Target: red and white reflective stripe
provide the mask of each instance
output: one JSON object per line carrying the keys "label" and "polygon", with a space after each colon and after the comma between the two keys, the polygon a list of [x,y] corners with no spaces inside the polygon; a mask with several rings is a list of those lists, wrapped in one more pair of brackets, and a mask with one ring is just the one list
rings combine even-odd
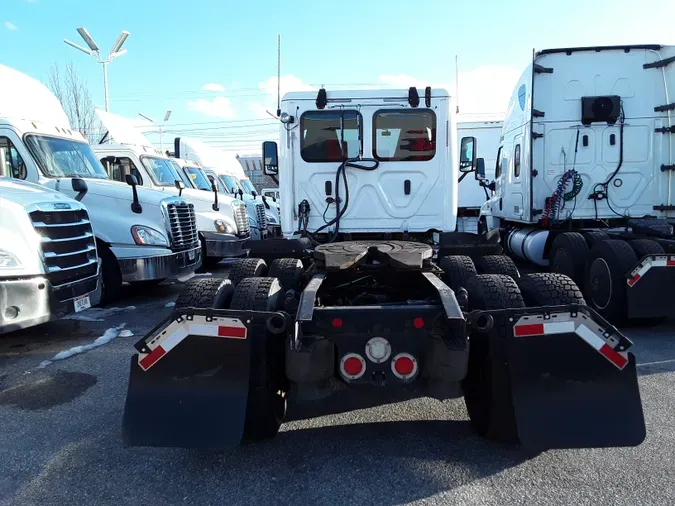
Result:
{"label": "red and white reflective stripe", "polygon": [[147,344],[151,351],[146,354],[139,353],[139,365],[145,372],[149,369],[189,335],[235,339],[247,339],[247,328],[240,320],[229,318],[217,318],[207,322],[205,316],[195,315],[193,320],[174,321],[165,328],[162,333]]}
{"label": "red and white reflective stripe", "polygon": [[543,335],[549,335],[567,333],[574,333],[595,349],[614,365],[619,369],[623,369],[628,363],[628,356],[627,352],[616,351],[608,344],[604,337],[604,329],[599,329],[599,333],[593,331],[581,321],[579,316],[573,318],[570,313],[558,313],[553,321],[550,320],[533,322],[533,320],[541,320],[543,316],[530,316],[521,318],[514,326],[514,337],[525,337]]}
{"label": "red and white reflective stripe", "polygon": [[628,286],[633,287],[646,273],[651,267],[675,267],[675,256],[663,255],[657,255],[652,257],[648,257],[633,270],[628,277],[627,282]]}

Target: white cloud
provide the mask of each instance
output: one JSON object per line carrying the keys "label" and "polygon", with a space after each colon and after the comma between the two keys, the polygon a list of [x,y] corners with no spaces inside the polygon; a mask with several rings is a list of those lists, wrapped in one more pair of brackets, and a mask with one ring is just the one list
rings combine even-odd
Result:
{"label": "white cloud", "polygon": [[217,96],[210,100],[201,98],[197,100],[190,100],[187,104],[188,109],[209,116],[228,119],[235,117],[230,98],[221,96]]}
{"label": "white cloud", "polygon": [[4,24],[5,28],[11,31],[15,31],[19,29],[18,26],[9,21],[5,21]]}
{"label": "white cloud", "polygon": [[[481,66],[469,71],[459,73],[459,87],[458,100],[461,113],[498,113],[505,112],[513,89],[522,71],[510,67],[502,66]],[[394,75],[387,74],[379,76],[378,80],[384,86],[401,89],[406,89],[413,85],[422,88],[428,86],[435,88],[444,88],[449,91],[452,96],[457,95],[455,88],[455,83],[433,83],[404,74]]]}
{"label": "white cloud", "polygon": [[264,92],[265,96],[261,102],[248,103],[248,110],[253,115],[253,119],[271,119],[267,113],[267,110],[275,114],[277,106],[277,101],[278,85],[280,90],[280,96],[282,97],[287,93],[293,91],[311,91],[316,89],[305,82],[300,78],[292,74],[281,76],[281,78],[278,84],[277,76],[272,76],[264,81],[258,83],[258,88]]}
{"label": "white cloud", "polygon": [[203,86],[202,85],[201,91],[208,92],[221,92],[221,93],[225,91],[225,89],[222,85],[215,83],[208,83]]}

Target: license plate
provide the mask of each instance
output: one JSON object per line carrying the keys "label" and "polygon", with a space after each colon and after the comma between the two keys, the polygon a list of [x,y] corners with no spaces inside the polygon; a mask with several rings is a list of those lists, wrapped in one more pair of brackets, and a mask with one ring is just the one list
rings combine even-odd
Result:
{"label": "license plate", "polygon": [[90,297],[87,294],[86,296],[82,296],[75,299],[74,300],[74,309],[76,313],[82,311],[91,307]]}
{"label": "license plate", "polygon": [[189,250],[188,253],[188,258],[190,261],[194,261],[196,256],[196,250]]}

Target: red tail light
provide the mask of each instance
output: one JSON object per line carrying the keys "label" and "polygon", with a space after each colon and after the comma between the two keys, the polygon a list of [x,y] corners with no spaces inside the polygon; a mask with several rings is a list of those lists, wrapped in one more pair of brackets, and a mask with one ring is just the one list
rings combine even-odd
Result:
{"label": "red tail light", "polygon": [[412,355],[405,353],[400,353],[393,358],[391,365],[393,374],[400,379],[406,380],[415,377],[419,368],[416,360]]}
{"label": "red tail light", "polygon": [[363,357],[355,353],[351,353],[344,355],[340,362],[340,371],[343,377],[347,379],[354,380],[360,378],[366,372],[366,363]]}

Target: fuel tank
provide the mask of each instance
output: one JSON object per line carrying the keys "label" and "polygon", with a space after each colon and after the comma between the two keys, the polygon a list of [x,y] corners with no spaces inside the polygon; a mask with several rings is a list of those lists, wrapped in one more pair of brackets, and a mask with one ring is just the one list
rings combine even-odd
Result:
{"label": "fuel tank", "polygon": [[515,256],[523,260],[526,260],[540,266],[546,267],[549,263],[548,259],[544,259],[544,249],[549,235],[549,231],[530,227],[513,229],[508,233],[505,243],[508,250]]}

